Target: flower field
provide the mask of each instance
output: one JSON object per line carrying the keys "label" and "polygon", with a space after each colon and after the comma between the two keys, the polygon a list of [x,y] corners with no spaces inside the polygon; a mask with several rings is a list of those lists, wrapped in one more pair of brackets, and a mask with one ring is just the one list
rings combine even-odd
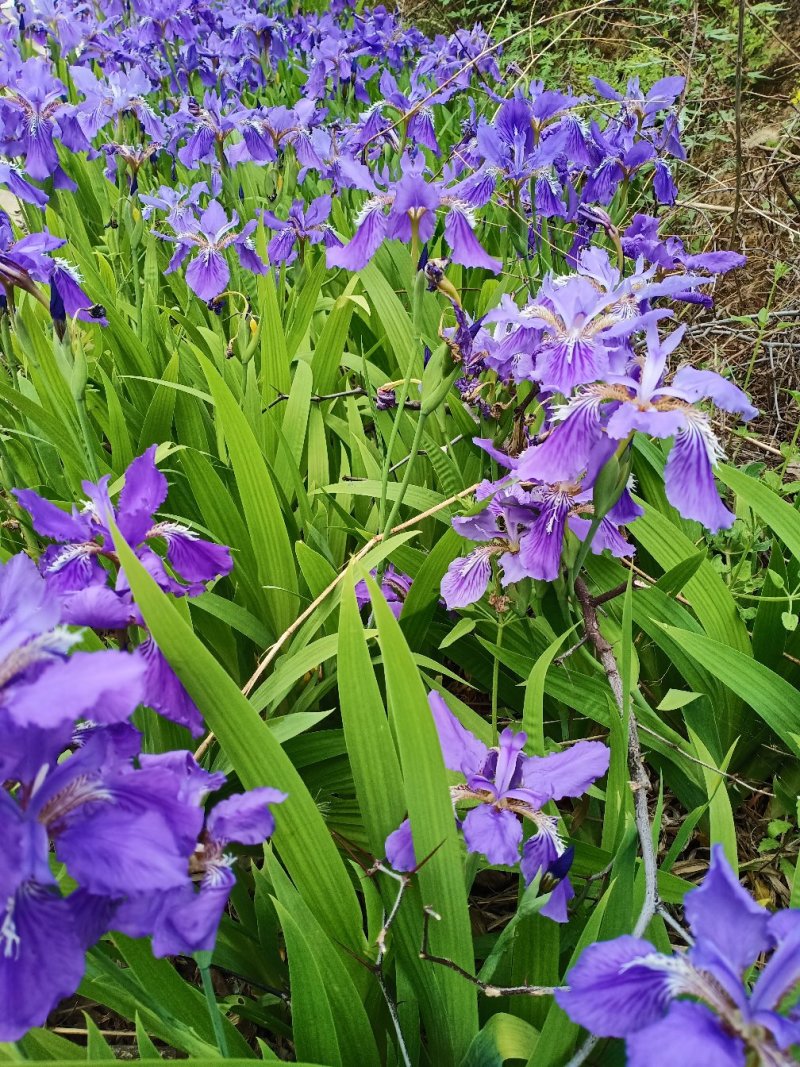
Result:
{"label": "flower field", "polygon": [[800,770],[800,519],[788,451],[771,470],[726,459],[759,436],[759,411],[715,348],[688,343],[713,319],[716,291],[745,269],[746,258],[683,212],[685,77],[669,71],[647,83],[542,84],[507,59],[508,43],[479,26],[430,37],[387,9],[337,0],[320,12],[277,0],[20,0],[0,29],[0,824],[0,1062],[178,1058],[375,1067],[788,1066],[800,1045]]}

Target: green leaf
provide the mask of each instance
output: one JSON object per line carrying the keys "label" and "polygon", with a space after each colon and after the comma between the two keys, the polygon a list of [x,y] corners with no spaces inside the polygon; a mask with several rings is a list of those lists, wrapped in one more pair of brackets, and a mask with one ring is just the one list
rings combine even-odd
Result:
{"label": "green leaf", "polygon": [[704,694],[675,689],[669,689],[657,707],[658,711],[675,711],[687,706],[699,698]]}
{"label": "green leaf", "polygon": [[87,1036],[86,1057],[89,1062],[110,1061],[114,1062],[116,1058],[113,1051],[94,1021],[88,1013],[83,1012]]}
{"label": "green leaf", "polygon": [[409,362],[409,354],[418,351],[420,355],[412,362],[411,372],[413,377],[421,377],[423,366],[422,346],[417,341],[410,317],[376,262],[372,260],[359,276],[364,288],[385,331],[390,350],[393,354],[395,367],[405,375]]}
{"label": "green leaf", "polygon": [[500,1067],[509,1059],[527,1059],[532,1053],[539,1034],[530,1024],[519,1018],[505,1013],[497,1013],[492,1016],[473,1041],[460,1067]]}
{"label": "green leaf", "polygon": [[780,498],[775,492],[762,482],[753,478],[736,468],[722,464],[717,469],[717,473],[721,480],[733,490],[741,500],[753,510],[773,531],[784,543],[794,557],[800,561],[800,512]]}
{"label": "green leaf", "polygon": [[276,830],[273,840],[291,877],[329,935],[355,952],[364,951],[360,909],[350,878],[318,809],[305,784],[274,736],[236,685],[192,631],[146,571],[115,528],[114,543],[124,571],[149,630],[218,739],[246,789],[269,784],[286,792],[289,797],[276,812]]}
{"label": "green leaf", "polygon": [[400,824],[406,813],[402,775],[377,681],[375,676],[354,592],[354,577],[352,570],[344,579],[338,634],[338,673],[340,706],[347,747],[358,799],[370,847],[377,858],[383,856],[386,837]]}
{"label": "green leaf", "polygon": [[[688,722],[687,728],[698,758],[702,763],[702,769],[708,794],[711,838],[712,844],[722,844],[728,860],[734,872],[738,874],[738,862],[736,830],[731,802],[726,786],[724,774],[716,772],[713,768],[713,757]],[[719,770],[723,772],[727,770],[734,749],[730,749]]]}
{"label": "green leaf", "polygon": [[[581,1028],[570,1021],[557,1003],[553,1003],[548,1014],[536,1045],[527,1062],[529,1067],[553,1067],[564,1064],[568,1058],[568,1053]],[[607,905],[615,884],[613,880],[602,897],[593,909],[573,951],[567,971],[575,964],[586,946],[598,940]]]}
{"label": "green leaf", "polygon": [[275,906],[279,916],[287,944],[292,993],[293,1040],[299,1054],[322,1060],[333,1067],[345,1067],[338,1041],[333,1011],[326,992],[326,976],[319,968],[316,955],[290,911],[275,900]]}
{"label": "green leaf", "polygon": [[[707,559],[699,562],[695,574],[684,583],[684,594],[691,604],[709,637],[727,644],[743,653],[751,652],[748,635],[729,590]],[[694,543],[666,518],[647,505],[644,513],[631,527],[631,533],[647,552],[651,555],[668,571],[691,559],[693,568],[697,552]]]}
{"label": "green leaf", "polygon": [[545,680],[555,655],[561,648],[567,637],[573,634],[578,624],[574,626],[556,638],[537,659],[528,677],[524,701],[522,727],[529,737],[527,747],[532,754],[545,755],[544,740],[544,702]]}
{"label": "green leaf", "polygon": [[400,620],[401,628],[411,648],[417,650],[422,649],[432,620],[439,602],[441,581],[450,563],[458,554],[463,541],[454,529],[448,529],[437,541],[417,574],[404,604]]}
{"label": "green leaf", "polygon": [[160,1059],[160,1053],[148,1034],[145,1026],[138,1012],[135,1017],[136,1043],[140,1059]]}
{"label": "green leaf", "polygon": [[[275,890],[275,905],[285,936],[289,961],[293,1038],[297,1054],[305,1058],[321,1060],[335,1064],[337,1054],[343,1067],[356,1062],[377,1063],[380,1059],[364,1004],[364,991],[354,984],[340,954],[320,925],[315,916],[267,848],[265,852],[265,862]],[[331,1030],[326,1032],[327,1019],[326,1004],[330,1007]]]}
{"label": "green leaf", "polygon": [[794,755],[800,757],[799,724],[796,711],[798,704],[798,691],[782,678],[748,656],[709,638],[665,625],[664,630],[696,661],[725,685],[735,691],[767,724],[787,746]]}
{"label": "green leaf", "polygon": [[0,1044],[0,1055],[11,1061],[23,1061],[28,1063],[37,1061],[51,1063],[55,1061],[73,1067],[75,1060],[85,1061],[87,1055],[85,1049],[61,1036],[42,1028],[32,1028],[16,1045],[8,1044]]}
{"label": "green leaf", "polygon": [[[441,915],[441,921],[431,925],[431,952],[451,959],[470,972],[474,963],[460,842],[456,830],[441,747],[422,681],[398,623],[371,577],[366,578],[384,660],[388,704],[392,728],[397,742],[404,781],[406,803],[418,861],[428,858],[417,875],[423,900]],[[444,967],[439,975],[441,1027],[436,1055],[438,1064],[458,1063],[477,1030],[477,1004],[475,987]]]}
{"label": "green leaf", "polygon": [[219,421],[225,435],[248,529],[256,560],[260,582],[267,590],[267,605],[276,634],[286,629],[297,613],[297,590],[296,567],[292,547],[270,473],[257,440],[240,406],[217,371],[208,360],[198,355],[215,403]]}
{"label": "green leaf", "polygon": [[444,638],[440,642],[438,647],[441,651],[457,641],[473,632],[476,626],[476,620],[468,617],[462,617],[458,621]]}
{"label": "green leaf", "polygon": [[[285,337],[285,332],[278,303],[274,277],[271,271],[259,276],[257,281],[258,297],[258,307],[260,315],[260,372],[262,383],[262,396],[265,404],[269,404],[274,398],[276,393],[288,392],[290,387],[289,358]],[[259,227],[256,236],[264,252],[267,251],[263,227]]]}
{"label": "green leaf", "polygon": [[352,295],[359,281],[358,276],[353,276],[342,294],[338,297],[326,320],[324,328],[314,347],[311,366],[314,386],[318,393],[326,394],[334,388],[337,378],[337,372],[346,346],[351,319],[354,308]]}

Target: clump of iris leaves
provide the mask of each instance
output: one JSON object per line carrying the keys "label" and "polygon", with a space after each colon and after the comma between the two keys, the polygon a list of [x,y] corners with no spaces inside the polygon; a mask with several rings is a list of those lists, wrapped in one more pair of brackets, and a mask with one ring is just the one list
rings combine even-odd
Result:
{"label": "clump of iris leaves", "polygon": [[715,248],[700,229],[676,231],[684,80],[668,70],[650,84],[547,85],[523,77],[481,26],[431,38],[384,9],[337,2],[321,13],[283,4],[21,1],[0,34],[0,312],[0,828],[0,1060],[57,1061],[125,1055],[280,1060],[318,1065],[659,1064],[791,1064],[800,1034],[793,1001],[800,968],[796,845],[800,524],[790,484],[778,491],[724,459],[738,433],[758,432],[758,413],[714,355],[690,365],[683,338],[710,311],[721,276],[747,267],[738,249]]}

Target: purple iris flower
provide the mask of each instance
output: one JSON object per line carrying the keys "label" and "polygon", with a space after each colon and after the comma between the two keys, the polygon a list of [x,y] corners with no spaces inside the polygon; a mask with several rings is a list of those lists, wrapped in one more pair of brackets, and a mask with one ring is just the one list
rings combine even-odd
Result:
{"label": "purple iris flower", "polygon": [[406,133],[410,143],[424,146],[436,155],[440,154],[433,118],[432,105],[444,102],[452,95],[452,90],[433,95],[424,82],[422,82],[416,72],[412,71],[410,77],[410,89],[408,94],[401,91],[396,80],[389,71],[384,71],[380,79],[380,90],[383,95],[385,103],[390,105],[402,116],[411,116],[407,121]]}
{"label": "purple iris flower", "polygon": [[285,222],[269,211],[262,211],[262,219],[267,227],[276,231],[268,246],[268,256],[271,264],[292,263],[298,256],[298,247],[301,261],[306,244],[314,245],[323,242],[326,247],[340,247],[341,243],[327,223],[331,208],[331,197],[327,195],[315,198],[305,209],[303,200],[294,200]]}
{"label": "purple iris flower", "polygon": [[451,250],[450,257],[455,263],[482,268],[498,273],[503,265],[485,251],[474,234],[475,220],[473,209],[464,201],[451,195],[443,184],[426,180],[420,168],[411,170],[386,193],[378,193],[365,203],[356,220],[356,232],[348,244],[340,248],[328,248],[327,264],[355,271],[363,269],[385,239],[426,242],[432,238],[436,227],[436,212],[440,207],[447,211],[444,228],[445,239]]}
{"label": "purple iris flower", "polygon": [[115,142],[108,142],[99,146],[106,158],[105,176],[112,183],[116,182],[117,172],[117,161],[122,161],[127,169],[129,177],[129,191],[132,196],[138,191],[138,178],[141,168],[151,159],[163,150],[163,144],[157,140],[145,145],[122,144]]}
{"label": "purple iris flower", "polygon": [[[56,591],[50,588],[30,558],[21,554],[0,565],[0,735],[4,736],[0,759],[0,779],[14,778],[22,765],[47,749],[46,737],[62,739],[77,719],[90,718],[95,722],[114,723],[126,719],[145,696],[144,666],[137,657],[111,649],[92,653],[71,651],[82,642],[81,634],[65,626],[61,603]],[[39,739],[29,750],[27,743],[35,737]]]}
{"label": "purple iris flower", "polygon": [[[659,237],[659,220],[652,216],[637,213],[621,237],[621,245],[625,255],[633,259],[641,259],[656,266],[659,270],[677,278],[704,273],[708,276],[707,281],[712,281],[715,275],[724,274],[745,264],[747,258],[739,253],[722,250],[692,254],[687,251],[683,242],[676,236]],[[696,293],[693,286],[687,286],[687,292],[676,288],[672,295],[675,299],[712,306],[711,297],[704,293]]]}
{"label": "purple iris flower", "polygon": [[84,100],[69,109],[69,116],[59,120],[63,130],[71,129],[73,144],[67,136],[65,143],[74,149],[79,148],[81,139],[85,145],[91,142],[103,126],[127,113],[135,114],[148,138],[162,143],[166,138],[166,127],[145,98],[152,90],[151,82],[142,69],[133,68],[129,71],[111,71],[101,81],[87,66],[70,66],[70,76],[77,89],[83,94]]}
{"label": "purple iris flower", "polygon": [[[178,596],[197,596],[205,590],[206,583],[229,574],[233,566],[228,548],[199,538],[192,529],[174,521],[158,521],[154,514],[167,497],[167,480],[155,465],[155,445],[129,465],[116,510],[108,495],[108,475],[97,484],[82,483],[88,499],[83,508],[66,512],[32,490],[14,490],[18,503],[30,513],[36,532],[57,542],[45,549],[38,566],[49,587],[61,598],[63,621],[102,630],[125,630],[130,625],[144,626],[123,572],[111,573],[119,566],[107,520],[112,518],[149,573],[164,590]],[[163,715],[189,728],[196,735],[202,731],[202,719],[194,703],[151,638],[147,638],[134,653],[144,668],[144,702]],[[166,558],[155,552],[152,545],[166,542]]]}
{"label": "purple iris flower", "polygon": [[[390,563],[383,575],[380,588],[382,593],[395,617],[399,618],[412,585],[412,579],[398,570]],[[371,603],[366,583],[363,579],[357,583],[355,587],[356,600],[360,611]],[[373,570],[370,575],[375,579],[377,571]]]}
{"label": "purple iris flower", "polygon": [[12,195],[25,202],[30,203],[42,208],[47,204],[49,197],[45,192],[32,184],[24,177],[21,167],[7,162],[0,162],[0,183],[6,186]]}
{"label": "purple iris flower", "polygon": [[[458,558],[451,563],[442,581],[441,592],[448,610],[466,607],[483,597],[492,576],[492,561],[500,567],[500,583],[504,587],[526,578],[551,581],[558,576],[565,537],[568,530],[583,541],[590,530],[592,515],[592,479],[535,484],[526,478],[523,484],[510,484],[506,478],[499,483],[483,482],[475,494],[478,500],[489,499],[489,505],[476,515],[453,518],[453,526],[460,535],[480,544],[466,556]],[[641,512],[625,493],[618,504],[604,517],[591,542],[591,553],[600,554],[606,550],[619,557],[633,555],[634,549],[621,535],[619,527],[634,520]],[[520,467],[515,464],[515,475],[520,477]]]}
{"label": "purple iris flower", "polygon": [[318,167],[321,161],[314,144],[314,135],[319,132],[314,127],[325,113],[325,109],[317,109],[315,101],[303,98],[292,108],[281,106],[243,111],[238,117],[237,121],[242,140],[226,147],[226,157],[231,165],[249,161],[260,163],[272,163],[277,161],[288,146],[292,146],[302,166]]}
{"label": "purple iris flower", "polygon": [[47,49],[49,36],[59,47],[63,56],[78,45],[84,36],[91,32],[91,17],[93,13],[89,5],[84,3],[64,2],[60,0],[24,0],[17,8],[21,15],[20,22],[20,31],[28,33],[40,48]]}
{"label": "purple iris flower", "polygon": [[[566,209],[562,197],[562,187],[551,165],[563,149],[559,139],[552,137],[540,142],[534,129],[534,113],[532,104],[520,98],[514,98],[501,105],[492,124],[483,121],[477,126],[477,149],[485,162],[486,178],[491,181],[494,174],[500,174],[518,196],[523,187],[531,178],[535,179],[535,208],[540,217],[566,217]],[[479,186],[476,175],[466,180],[472,195],[485,195],[485,184]]]}
{"label": "purple iris flower", "polygon": [[[31,515],[35,532],[59,542],[45,550],[39,568],[50,585],[65,595],[96,585],[106,586],[109,573],[100,565],[101,558],[115,563],[113,540],[108,527],[108,518],[112,517],[123,535],[161,587],[175,595],[196,595],[204,590],[206,582],[228,574],[233,569],[229,549],[200,538],[189,528],[177,522],[155,520],[155,512],[166,500],[169,483],[155,465],[156,448],[154,444],[128,466],[117,508],[112,506],[108,492],[109,476],[104,476],[97,484],[82,482],[87,499],[81,510],[64,511],[32,490],[13,490],[17,500]],[[174,571],[185,579],[187,585],[173,578],[151,546],[159,538],[167,543],[166,560]]]}
{"label": "purple iris flower", "polygon": [[[800,974],[800,911],[787,909],[773,914],[755,903],[739,883],[719,844],[713,848],[711,865],[702,886],[690,891],[685,898],[685,912],[694,941],[687,953],[662,954],[647,940],[626,936],[589,946],[567,976],[569,987],[556,992],[556,999],[572,1020],[600,1036],[626,1038],[628,1067],[672,1067],[679,1063],[702,1063],[714,1067],[743,1067],[750,1062],[770,1067],[787,1067],[796,1062],[790,1050],[800,1042],[800,1024],[796,1009],[781,1012],[781,1001],[796,989]],[[764,952],[772,955],[751,984],[743,976]]]}
{"label": "purple iris flower", "polygon": [[649,322],[673,315],[668,309],[643,310],[625,298],[631,295],[631,284],[624,280],[616,290],[603,292],[588,278],[578,275],[545,278],[535,302],[520,310],[510,299],[486,314],[485,321],[512,324],[523,330],[542,330],[532,354],[534,363],[518,363],[517,371],[520,375],[540,382],[544,389],[569,395],[577,385],[598,380],[607,375],[623,342],[634,333],[645,328]]}
{"label": "purple iris flower", "polygon": [[592,126],[593,139],[602,151],[601,163],[590,174],[583,191],[583,199],[589,203],[609,204],[623,182],[630,181],[636,172],[646,164],[652,162],[656,156],[655,149],[648,141],[635,138],[633,134],[621,128],[616,131],[616,137],[609,133],[603,134],[595,122]]}
{"label": "purple iris flower", "polygon": [[170,126],[174,130],[173,145],[183,138],[187,138],[186,143],[177,153],[179,160],[188,168],[195,169],[199,163],[211,163],[217,159],[217,153],[222,152],[226,141],[236,132],[242,133],[250,111],[234,101],[230,106],[225,106],[219,94],[209,90],[205,95],[202,107],[192,97],[182,103],[180,110],[170,117]]}
{"label": "purple iris flower", "polygon": [[199,218],[184,211],[168,220],[175,230],[173,236],[155,232],[158,237],[176,243],[176,250],[165,273],[173,273],[192,251],[196,250],[186,271],[186,282],[195,294],[205,301],[211,301],[224,291],[230,278],[230,268],[223,253],[228,247],[233,247],[243,268],[253,273],[264,274],[268,269],[255,250],[251,237],[257,225],[256,219],[247,223],[236,233],[240,221],[235,211],[230,220],[217,200],[212,200]]}
{"label": "purple iris flower", "polygon": [[[125,723],[109,727],[90,727],[57,744],[52,738],[40,749],[34,773],[14,772],[9,782],[15,791],[0,791],[0,828],[6,848],[0,886],[3,903],[0,925],[0,1041],[15,1041],[34,1025],[41,1025],[57,1002],[75,991],[83,974],[85,952],[109,927],[123,929],[138,908],[140,919],[136,934],[161,936],[159,922],[142,923],[140,902],[146,897],[154,903],[154,918],[179,901],[169,949],[180,953],[213,946],[217,925],[234,879],[224,846],[231,840],[260,844],[275,827],[268,805],[281,802],[286,794],[264,788],[220,802],[204,822],[202,803],[206,795],[224,785],[224,775],[205,772],[187,751],[141,756],[139,733]],[[49,865],[51,848],[79,888],[64,898]],[[199,894],[193,882],[202,876]],[[196,915],[202,899],[205,915]]]}
{"label": "purple iris flower", "polygon": [[[542,812],[548,802],[581,795],[608,770],[610,754],[603,742],[579,741],[567,750],[540,757],[522,753],[528,735],[508,728],[501,733],[497,747],[488,748],[460,723],[439,694],[432,691],[428,697],[447,769],[465,776],[465,783],[450,787],[454,806],[465,801],[474,804],[460,823],[468,851],[483,855],[490,864],[520,867],[528,884],[539,874],[543,879],[542,887],[553,893],[541,913],[561,923],[567,920],[567,902],[575,894],[567,877],[571,856],[559,833],[557,817]],[[397,870],[412,870],[416,865],[409,819],[386,839],[387,861]],[[523,843],[523,828],[518,816],[531,822],[536,832]]]}
{"label": "purple iris flower", "polygon": [[[261,844],[274,833],[275,821],[270,806],[284,801],[288,795],[274,788],[262,787],[229,797],[215,805],[207,817],[194,852],[189,860],[190,881],[186,881],[164,893],[133,893],[120,907],[114,917],[114,928],[133,936],[152,936],[152,953],[158,957],[213,950],[219,924],[236,879],[232,869],[236,857],[225,848],[232,842],[247,845]],[[190,774],[203,773],[188,753],[170,753],[167,758],[176,765],[184,758]],[[140,761],[146,769],[162,757],[143,757]],[[207,776],[221,781],[215,788],[225,782],[224,775]]]}
{"label": "purple iris flower", "polygon": [[735,516],[721,503],[714,481],[713,468],[723,455],[707,414],[694,404],[709,398],[717,407],[749,420],[758,414],[742,390],[715,372],[683,367],[666,384],[667,361],[683,337],[685,327],[680,327],[661,341],[655,325],[648,327],[646,353],[642,361],[634,361],[624,374],[610,375],[606,380],[579,391],[567,404],[555,409],[552,420],[555,426],[545,441],[520,455],[516,474],[522,478],[559,479],[576,477],[589,466],[595,453],[610,439],[615,447],[638,431],[661,439],[674,439],[665,469],[665,486],[667,498],[685,518],[694,519],[714,532],[732,525]]}
{"label": "purple iris flower", "polygon": [[628,80],[626,92],[622,94],[600,78],[591,76],[590,80],[602,98],[621,103],[621,110],[626,120],[634,123],[649,120],[659,112],[673,107],[684,89],[686,82],[682,76],[670,76],[656,81],[646,94],[641,90],[638,76]]}
{"label": "purple iris flower", "polygon": [[192,218],[194,209],[198,208],[201,196],[209,193],[208,182],[200,181],[189,187],[180,184],[174,187],[162,185],[154,194],[139,193],[139,199],[142,204],[142,217],[148,222],[155,211],[161,211],[168,214],[171,225],[178,226],[178,220],[185,214]]}
{"label": "purple iris flower", "polygon": [[57,175],[66,178],[61,170],[54,141],[57,132],[59,115],[64,112],[66,91],[63,83],[53,77],[48,62],[37,57],[26,60],[19,69],[13,83],[8,88],[7,93],[0,101],[0,151],[9,156],[21,155],[25,157],[25,169],[28,175],[38,181]]}

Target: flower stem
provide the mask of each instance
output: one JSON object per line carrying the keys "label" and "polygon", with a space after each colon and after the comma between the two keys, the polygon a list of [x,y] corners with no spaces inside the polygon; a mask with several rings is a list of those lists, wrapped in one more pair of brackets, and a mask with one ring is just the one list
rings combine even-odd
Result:
{"label": "flower stem", "polygon": [[[492,739],[492,745],[496,746],[498,742],[498,726],[499,680],[499,671],[500,663],[499,656],[495,655],[493,662],[491,713]],[[498,649],[502,647],[504,621],[503,617],[498,617],[497,638],[496,644]]]}
{"label": "flower stem", "polygon": [[[419,452],[422,440],[422,436],[427,418],[427,413],[420,412],[415,430],[414,436],[399,491],[388,517],[382,525],[382,532],[385,537],[393,527],[409,485],[415,460]],[[384,507],[388,486],[388,477],[382,488]],[[398,416],[402,415],[403,408],[399,408]],[[388,453],[391,457],[391,446]]]}
{"label": "flower stem", "polygon": [[201,975],[203,990],[208,1006],[215,1038],[220,1054],[225,1058],[229,1057],[227,1041],[224,1029],[222,1016],[213,986],[210,971],[210,952],[197,952],[195,958]]}
{"label": "flower stem", "polygon": [[[379,523],[381,531],[384,534],[390,530],[401,503],[410,477],[410,469],[413,464],[410,456],[407,466],[407,477],[403,481],[399,497],[392,509],[390,519],[385,519],[387,502],[388,486],[393,454],[399,431],[400,421],[405,415],[405,405],[409,395],[411,385],[414,380],[413,374],[416,358],[416,351],[412,348],[409,354],[408,364],[397,395],[397,410],[385,454],[381,477],[381,493],[379,507]],[[418,290],[421,284],[424,285],[424,276],[417,274],[414,278],[411,294],[412,298],[412,316],[416,327],[418,320]],[[422,427],[424,427],[425,418],[421,415],[415,436],[418,451],[419,444],[417,437],[421,440]],[[415,336],[419,333],[415,329]]]}

